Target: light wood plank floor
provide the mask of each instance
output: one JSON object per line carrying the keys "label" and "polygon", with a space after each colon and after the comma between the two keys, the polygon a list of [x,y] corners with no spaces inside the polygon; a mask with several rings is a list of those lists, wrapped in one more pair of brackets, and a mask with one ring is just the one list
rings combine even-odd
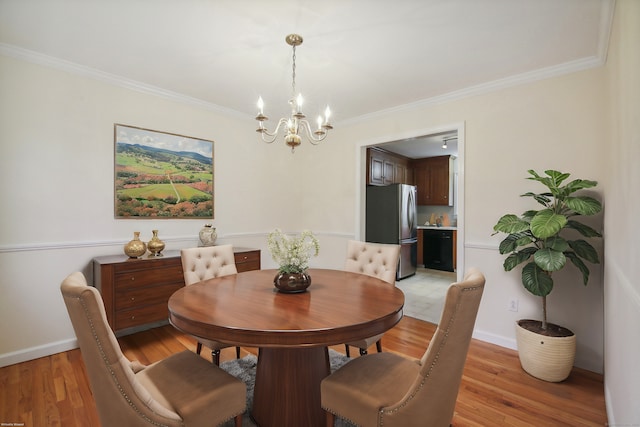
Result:
{"label": "light wood plank floor", "polygon": [[[603,426],[607,423],[602,376],[575,368],[569,378],[563,383],[548,383],[529,376],[521,368],[515,351],[474,340],[471,345],[458,397],[452,426]],[[79,349],[0,368],[0,423],[38,427],[52,426],[71,427],[100,426]],[[170,326],[166,326],[119,338],[123,351],[127,357],[148,364],[185,349],[195,349],[195,341],[183,335]],[[405,316],[399,324],[386,334],[383,340],[383,350],[417,358],[422,355],[435,329],[435,325]],[[222,351],[222,361],[235,357],[233,347]],[[243,353],[256,353],[255,349],[243,349]],[[207,350],[203,348],[203,357],[211,358]],[[343,352],[344,346],[335,346],[335,350]],[[352,356],[358,352],[353,348]]]}

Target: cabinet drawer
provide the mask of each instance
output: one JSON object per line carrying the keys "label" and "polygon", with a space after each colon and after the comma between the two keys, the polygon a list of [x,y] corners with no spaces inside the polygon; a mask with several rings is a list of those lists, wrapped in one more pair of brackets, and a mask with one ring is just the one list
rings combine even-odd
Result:
{"label": "cabinet drawer", "polygon": [[119,311],[115,313],[115,330],[119,330],[131,327],[164,320],[168,320],[168,308],[167,301],[164,302],[143,307],[136,307],[129,310]]}
{"label": "cabinet drawer", "polygon": [[116,290],[115,303],[117,310],[124,310],[135,307],[157,304],[166,303],[171,295],[184,285],[180,283],[171,283],[167,284],[145,288],[133,288],[118,290]]}
{"label": "cabinet drawer", "polygon": [[180,283],[184,286],[184,278],[182,268],[177,268],[168,266],[163,268],[155,268],[143,270],[136,270],[125,272],[116,272],[114,280],[114,284],[116,291],[124,289],[138,288],[161,285],[171,283]]}
{"label": "cabinet drawer", "polygon": [[235,261],[238,272],[241,272],[254,270],[258,270],[261,268],[260,259],[260,250],[255,250],[257,251],[238,252],[234,254]]}

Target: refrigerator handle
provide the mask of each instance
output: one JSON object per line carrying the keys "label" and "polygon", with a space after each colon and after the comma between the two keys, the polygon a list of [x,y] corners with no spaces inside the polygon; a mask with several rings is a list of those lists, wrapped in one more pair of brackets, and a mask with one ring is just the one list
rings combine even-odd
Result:
{"label": "refrigerator handle", "polygon": [[411,190],[408,195],[408,206],[409,204],[407,211],[407,222],[409,226],[410,230],[414,230],[416,228],[415,221],[415,193]]}

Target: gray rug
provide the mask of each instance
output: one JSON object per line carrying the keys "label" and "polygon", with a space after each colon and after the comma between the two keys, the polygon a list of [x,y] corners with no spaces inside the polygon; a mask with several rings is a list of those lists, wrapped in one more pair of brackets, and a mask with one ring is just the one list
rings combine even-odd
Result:
{"label": "gray rug", "polygon": [[[239,359],[235,359],[221,363],[220,367],[235,377],[245,382],[247,389],[247,410],[243,417],[243,427],[256,427],[249,415],[252,406],[257,362],[257,357],[253,355],[249,355]],[[336,351],[329,349],[331,372],[333,372],[348,362],[350,359],[344,355]],[[336,417],[335,427],[353,427],[350,423]],[[221,426],[223,427],[234,427],[233,419]]]}

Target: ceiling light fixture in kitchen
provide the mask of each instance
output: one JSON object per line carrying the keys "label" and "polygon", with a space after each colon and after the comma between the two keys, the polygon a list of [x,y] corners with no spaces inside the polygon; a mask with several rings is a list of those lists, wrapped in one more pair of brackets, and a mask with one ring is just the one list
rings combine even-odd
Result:
{"label": "ceiling light fixture in kitchen", "polygon": [[313,131],[302,110],[303,99],[301,94],[296,92],[296,47],[302,44],[303,38],[297,34],[289,34],[285,39],[286,43],[291,46],[293,50],[292,59],[293,63],[292,70],[292,96],[288,101],[291,108],[291,116],[288,118],[280,118],[276,127],[272,133],[265,128],[264,123],[268,119],[263,113],[264,102],[259,96],[258,105],[258,114],[255,119],[259,122],[259,127],[255,130],[260,133],[263,141],[267,143],[271,143],[275,141],[281,126],[284,126],[285,135],[284,139],[286,144],[291,147],[292,153],[295,148],[301,144],[301,134],[304,133],[308,140],[314,145],[325,139],[329,130],[333,128],[329,121],[331,111],[327,105],[324,117],[318,115],[317,122],[317,129]]}
{"label": "ceiling light fixture in kitchen", "polygon": [[443,138],[443,142],[442,149],[447,149],[447,145],[448,141],[457,140],[457,137],[453,136],[448,136],[450,137],[445,137]]}

